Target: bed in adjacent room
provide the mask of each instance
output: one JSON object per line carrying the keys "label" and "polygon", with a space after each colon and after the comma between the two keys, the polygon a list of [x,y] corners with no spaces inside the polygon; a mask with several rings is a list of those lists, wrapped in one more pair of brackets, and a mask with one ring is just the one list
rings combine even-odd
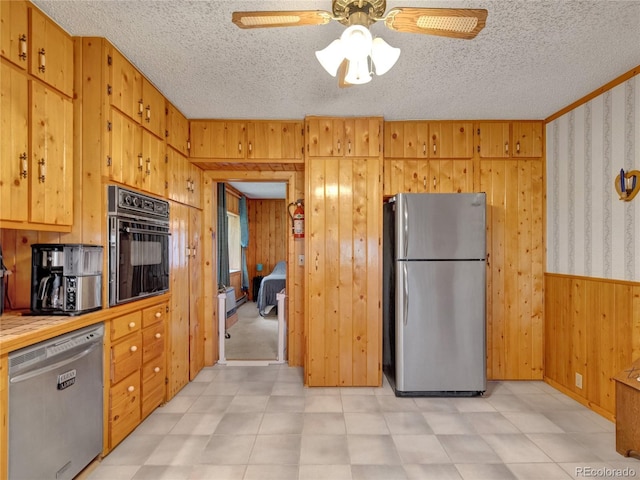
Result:
{"label": "bed in adjacent room", "polygon": [[269,306],[273,306],[277,305],[276,294],[280,292],[285,288],[286,282],[286,261],[279,261],[274,267],[272,272],[262,279],[258,293],[257,300],[257,307],[261,316],[265,316],[266,308]]}

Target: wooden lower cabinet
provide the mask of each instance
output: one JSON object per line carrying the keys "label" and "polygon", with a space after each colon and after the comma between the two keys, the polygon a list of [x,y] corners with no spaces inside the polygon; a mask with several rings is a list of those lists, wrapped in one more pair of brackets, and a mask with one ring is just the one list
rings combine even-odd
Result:
{"label": "wooden lower cabinet", "polygon": [[164,302],[111,319],[107,331],[110,336],[110,372],[108,416],[108,443],[105,447],[105,451],[110,451],[138,426],[141,421],[165,401],[166,356],[165,351],[166,326],[168,313],[168,302]]}

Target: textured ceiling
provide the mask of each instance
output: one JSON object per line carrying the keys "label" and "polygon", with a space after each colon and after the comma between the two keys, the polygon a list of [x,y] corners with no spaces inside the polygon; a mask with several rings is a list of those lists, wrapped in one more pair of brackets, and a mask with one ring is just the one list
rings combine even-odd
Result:
{"label": "textured ceiling", "polygon": [[106,37],[146,75],[187,118],[300,119],[307,115],[365,116],[380,115],[387,119],[543,119],[640,64],[640,0],[600,1],[555,0],[427,1],[408,0],[388,1],[386,6],[487,8],[487,25],[473,41],[395,32],[379,24],[371,26],[372,34],[403,50],[396,66],[383,76],[374,78],[369,84],[343,89],[321,67],[313,54],[339,36],[344,27],[337,22],[319,26],[241,30],[230,22],[233,10],[331,10],[330,0],[183,0],[161,1],[135,0],[34,0],[35,4],[73,35]]}

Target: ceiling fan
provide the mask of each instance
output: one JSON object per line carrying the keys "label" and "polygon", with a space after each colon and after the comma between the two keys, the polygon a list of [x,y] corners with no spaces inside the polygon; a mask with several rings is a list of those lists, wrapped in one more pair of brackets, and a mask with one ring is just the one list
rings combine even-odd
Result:
{"label": "ceiling fan", "polygon": [[464,39],[472,39],[484,28],[488,10],[480,9],[452,8],[430,8],[396,7],[385,14],[387,0],[332,0],[332,12],[317,10],[284,11],[259,11],[233,12],[232,21],[240,28],[246,29],[314,25],[326,24],[334,20],[348,27],[340,37],[323,50],[316,52],[316,56],[323,67],[334,77],[340,74],[338,84],[342,87],[370,82],[373,73],[383,75],[396,63],[401,49],[392,47],[381,38],[373,38],[368,27],[377,22],[383,22],[389,28],[398,32],[417,33]]}

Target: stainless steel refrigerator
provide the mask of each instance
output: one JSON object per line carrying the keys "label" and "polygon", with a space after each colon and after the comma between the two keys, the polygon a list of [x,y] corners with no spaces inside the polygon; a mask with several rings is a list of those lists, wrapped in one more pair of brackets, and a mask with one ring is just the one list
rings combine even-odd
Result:
{"label": "stainless steel refrigerator", "polygon": [[397,396],[468,396],[480,394],[486,390],[486,199],[484,193],[425,194],[400,193],[384,204],[383,267],[383,369]]}

